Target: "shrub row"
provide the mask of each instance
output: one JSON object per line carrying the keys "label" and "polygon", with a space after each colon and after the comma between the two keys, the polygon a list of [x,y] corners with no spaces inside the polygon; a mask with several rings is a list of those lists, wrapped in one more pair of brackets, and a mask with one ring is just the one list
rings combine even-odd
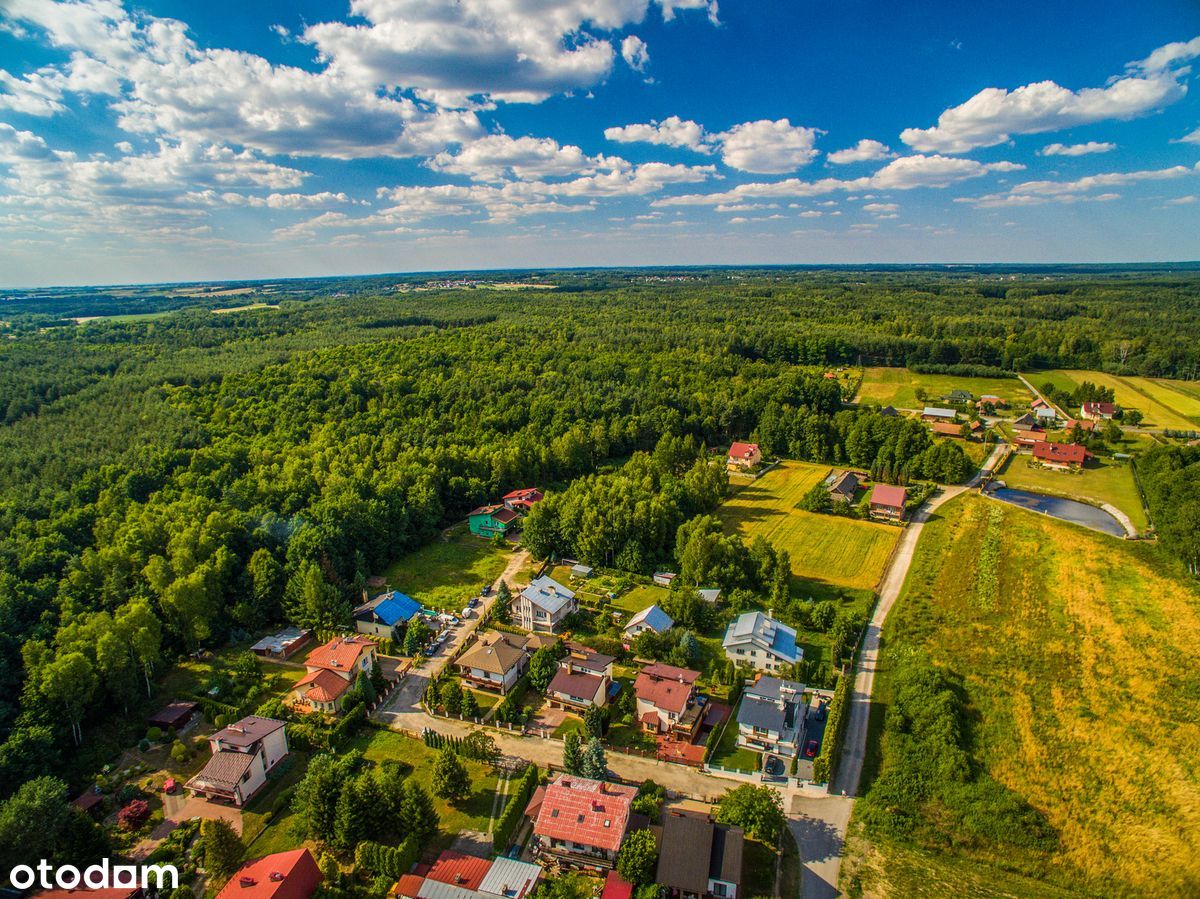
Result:
{"label": "shrub row", "polygon": [[536,765],[530,764],[523,773],[521,779],[497,820],[493,836],[493,845],[496,852],[502,853],[506,850],[515,830],[519,825],[527,805],[539,781],[540,772]]}
{"label": "shrub row", "polygon": [[355,862],[357,866],[377,875],[382,875],[394,881],[407,873],[420,856],[421,847],[416,837],[410,836],[396,848],[371,841],[365,841],[358,844],[355,851]]}
{"label": "shrub row", "polygon": [[853,665],[850,671],[841,675],[836,685],[833,699],[828,710],[828,715],[821,752],[814,761],[813,770],[813,778],[816,783],[829,783],[836,772],[837,762],[840,758],[853,680]]}

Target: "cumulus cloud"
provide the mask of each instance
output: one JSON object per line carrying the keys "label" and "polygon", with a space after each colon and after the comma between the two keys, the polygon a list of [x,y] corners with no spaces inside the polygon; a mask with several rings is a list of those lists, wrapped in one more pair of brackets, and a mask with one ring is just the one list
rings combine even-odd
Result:
{"label": "cumulus cloud", "polygon": [[1180,138],[1179,138],[1177,142],[1200,144],[1200,127],[1197,127],[1196,129]]}
{"label": "cumulus cloud", "polygon": [[895,213],[899,208],[898,204],[892,203],[876,203],[863,204],[862,210],[871,213]]}
{"label": "cumulus cloud", "polygon": [[[479,181],[497,181],[513,178],[528,180],[550,177],[560,177],[594,171],[606,163],[602,157],[590,157],[575,145],[561,145],[553,139],[528,137],[514,138],[504,135],[491,135],[467,144],[457,153],[442,152],[429,160],[428,166],[436,171],[466,176]],[[609,167],[624,163],[620,160],[608,160]]]}
{"label": "cumulus cloud", "polygon": [[1116,143],[1089,141],[1084,143],[1074,144],[1052,143],[1047,145],[1039,151],[1039,155],[1046,156],[1064,156],[1073,157],[1110,152],[1116,148]]}
{"label": "cumulus cloud", "polygon": [[1146,59],[1129,65],[1125,74],[1112,80],[1105,87],[1091,87],[1073,91],[1052,81],[1041,81],[1010,90],[992,87],[984,89],[961,105],[944,110],[933,127],[904,129],[900,140],[917,151],[929,153],[961,153],[1006,142],[1012,135],[1043,133],[1112,119],[1123,120],[1138,117],[1178,101],[1186,94],[1185,70],[1177,65],[1200,54],[1200,38],[1185,43],[1169,44],[1157,49]]}
{"label": "cumulus cloud", "polygon": [[[958,198],[955,202],[964,202],[981,208],[1040,205],[1050,202],[1074,202],[1084,199],[1086,195],[1094,191],[1129,185],[1141,182],[1171,180],[1200,173],[1200,162],[1193,167],[1181,165],[1160,169],[1123,172],[1100,173],[1069,181],[1033,180],[1018,184],[1006,192],[971,198]],[[1117,195],[1109,191],[1089,198],[1095,200],[1115,199]]]}
{"label": "cumulus cloud", "polygon": [[[332,70],[361,85],[412,89],[420,97],[444,106],[463,107],[474,101],[539,102],[552,95],[587,88],[603,80],[611,71],[616,50],[605,35],[643,20],[651,4],[650,0],[560,0],[552,4],[537,4],[522,0],[460,0],[454,3],[431,3],[426,0],[352,0],[351,12],[366,23],[326,22],[306,27],[302,39],[314,45],[329,62]],[[667,21],[684,9],[716,10],[700,0],[662,0],[656,4]]]}
{"label": "cumulus cloud", "polygon": [[649,54],[647,46],[643,40],[635,35],[629,35],[621,42],[621,51],[622,57],[628,66],[638,72],[644,72],[649,62]]}
{"label": "cumulus cloud", "polygon": [[706,153],[713,152],[705,128],[694,121],[682,119],[678,116],[671,116],[659,122],[653,120],[648,123],[605,128],[604,135],[606,139],[620,143],[634,143],[639,142],[678,148],[683,148]]}
{"label": "cumulus cloud", "polygon": [[867,161],[876,161],[896,156],[888,146],[878,141],[870,139],[861,139],[855,146],[830,153],[827,157],[828,161],[835,164],[848,164]]}
{"label": "cumulus cloud", "polygon": [[793,171],[809,163],[818,153],[814,146],[818,131],[804,126],[793,126],[788,119],[751,121],[738,124],[724,132],[712,133],[696,122],[673,116],[663,120],[608,128],[604,132],[606,139],[623,143],[640,142],[686,149],[707,153],[720,152],[723,163],[731,168],[758,174],[780,174]]}

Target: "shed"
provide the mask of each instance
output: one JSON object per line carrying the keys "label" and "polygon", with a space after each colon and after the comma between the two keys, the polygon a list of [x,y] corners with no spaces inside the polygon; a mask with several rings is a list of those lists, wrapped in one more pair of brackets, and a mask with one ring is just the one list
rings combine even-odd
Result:
{"label": "shed", "polygon": [[191,719],[198,705],[195,701],[175,701],[162,708],[148,719],[149,725],[165,729],[173,728],[178,730],[185,726]]}

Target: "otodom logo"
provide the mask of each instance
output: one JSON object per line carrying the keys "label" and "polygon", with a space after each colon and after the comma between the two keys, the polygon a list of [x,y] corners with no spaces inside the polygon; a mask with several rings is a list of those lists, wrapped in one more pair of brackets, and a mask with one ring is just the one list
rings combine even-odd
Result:
{"label": "otodom logo", "polygon": [[32,888],[36,884],[43,889],[58,889],[71,890],[81,887],[89,889],[173,889],[178,887],[178,871],[174,865],[110,865],[109,859],[105,859],[82,870],[72,865],[55,866],[43,858],[35,867],[25,864],[14,867],[9,874],[9,882],[14,889],[24,890]]}

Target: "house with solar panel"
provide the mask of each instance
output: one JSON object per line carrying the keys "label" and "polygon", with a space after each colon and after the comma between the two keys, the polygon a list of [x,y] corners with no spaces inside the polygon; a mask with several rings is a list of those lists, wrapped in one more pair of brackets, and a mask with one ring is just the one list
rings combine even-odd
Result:
{"label": "house with solar panel", "polygon": [[544,576],[536,579],[519,594],[512,602],[512,623],[525,630],[555,633],[562,629],[566,618],[579,609],[575,593],[548,576]]}
{"label": "house with solar panel", "polygon": [[417,600],[397,591],[392,591],[377,596],[354,609],[352,615],[356,630],[360,633],[368,634],[384,638],[391,638],[394,628],[398,625],[405,625],[421,612],[423,607]]}
{"label": "house with solar panel", "polygon": [[791,665],[803,658],[803,651],[796,644],[796,630],[759,611],[743,613],[731,623],[724,634],[723,645],[726,656],[736,663],[745,663],[759,671],[774,671],[782,667]]}

